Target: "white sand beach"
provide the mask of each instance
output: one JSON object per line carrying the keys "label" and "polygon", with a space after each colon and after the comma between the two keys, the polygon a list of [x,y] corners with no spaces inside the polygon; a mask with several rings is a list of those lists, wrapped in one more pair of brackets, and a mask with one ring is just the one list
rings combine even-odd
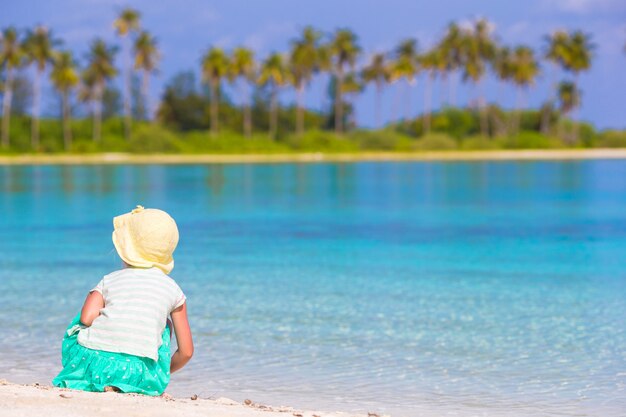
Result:
{"label": "white sand beach", "polygon": [[80,416],[99,417],[111,416],[124,417],[170,417],[175,416],[196,417],[292,417],[377,417],[375,413],[361,414],[299,410],[285,406],[270,406],[256,403],[250,400],[241,403],[225,398],[210,399],[198,398],[168,398],[116,393],[94,393],[57,388],[40,385],[17,385],[0,379],[0,416],[23,417],[76,417]]}
{"label": "white sand beach", "polygon": [[0,156],[0,165],[45,165],[50,164],[73,165],[96,164],[196,164],[217,163],[221,164],[244,163],[293,163],[383,161],[475,161],[540,160],[573,160],[596,159],[626,159],[626,149],[565,149],[543,150],[511,150],[455,151],[393,152],[329,153],[250,154],[138,154],[116,153],[84,154],[25,154]]}

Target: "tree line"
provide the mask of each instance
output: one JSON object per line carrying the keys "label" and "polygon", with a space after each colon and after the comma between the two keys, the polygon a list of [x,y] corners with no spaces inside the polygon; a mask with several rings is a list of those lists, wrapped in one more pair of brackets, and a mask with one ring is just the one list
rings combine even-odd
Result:
{"label": "tree line", "polygon": [[[338,134],[344,133],[349,122],[352,101],[369,83],[376,88],[376,123],[381,126],[381,99],[384,89],[394,82],[407,84],[406,92],[421,77],[424,84],[424,109],[420,122],[424,132],[431,131],[432,88],[436,81],[449,93],[440,106],[456,106],[454,81],[459,74],[463,81],[474,86],[477,93],[475,101],[480,120],[480,133],[486,137],[491,134],[490,119],[482,85],[487,74],[492,73],[500,83],[514,86],[518,92],[517,111],[509,133],[518,132],[525,93],[539,76],[545,63],[552,66],[555,79],[545,101],[540,130],[546,134],[552,130],[550,114],[556,109],[565,117],[580,105],[581,93],[578,84],[579,75],[591,68],[594,50],[590,35],[580,31],[556,31],[544,37],[542,50],[538,52],[526,45],[508,46],[499,41],[487,20],[480,19],[466,25],[450,23],[441,38],[430,48],[421,50],[416,39],[404,39],[391,51],[372,54],[364,65],[357,65],[365,59],[357,34],[343,27],[328,34],[308,26],[291,42],[286,53],[275,52],[258,60],[254,51],[243,46],[228,50],[215,46],[210,47],[201,58],[200,72],[209,97],[210,133],[214,136],[219,133],[221,95],[227,82],[241,94],[242,133],[249,138],[254,128],[251,106],[254,87],[266,90],[269,110],[268,134],[274,139],[278,126],[279,94],[288,87],[296,91],[295,130],[299,136],[306,129],[304,96],[315,77],[326,74],[330,80],[332,129]],[[2,110],[2,147],[9,147],[12,98],[16,72],[25,67],[35,67],[31,116],[31,148],[39,149],[39,127],[42,79],[49,69],[50,81],[61,97],[64,147],[70,150],[72,143],[72,100],[74,96],[89,107],[92,119],[93,141],[101,140],[103,100],[107,86],[120,73],[113,63],[121,48],[98,38],[92,41],[85,59],[80,64],[70,50],[62,49],[62,42],[45,26],[22,32],[12,27],[3,29],[0,39],[0,77],[3,95]],[[140,12],[127,7],[114,19],[114,28],[124,48],[123,83],[123,116],[124,136],[129,139],[133,122],[131,84],[134,72],[141,73],[141,94],[143,101],[143,119],[164,118],[167,90],[158,109],[154,110],[148,94],[151,75],[159,68],[160,52],[156,38],[141,25]],[[403,121],[410,121],[410,112],[407,107]]]}

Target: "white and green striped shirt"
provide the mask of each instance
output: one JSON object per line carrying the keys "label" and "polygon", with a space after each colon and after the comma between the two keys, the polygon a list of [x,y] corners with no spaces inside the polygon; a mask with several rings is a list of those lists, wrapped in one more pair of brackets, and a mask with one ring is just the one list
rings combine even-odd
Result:
{"label": "white and green striped shirt", "polygon": [[138,268],[125,268],[105,276],[92,291],[97,291],[102,294],[105,304],[91,326],[80,330],[77,343],[87,348],[151,358],[156,361],[168,315],[175,309],[184,304],[185,296],[180,288],[174,280],[157,268],[142,269]]}

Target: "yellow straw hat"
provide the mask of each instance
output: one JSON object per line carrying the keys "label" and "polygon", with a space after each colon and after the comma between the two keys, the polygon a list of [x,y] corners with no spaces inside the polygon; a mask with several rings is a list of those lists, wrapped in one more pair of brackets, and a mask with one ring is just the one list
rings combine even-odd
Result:
{"label": "yellow straw hat", "polygon": [[120,257],[129,265],[144,268],[157,267],[167,274],[173,269],[174,265],[173,253],[179,240],[179,233],[174,219],[165,212],[157,209],[145,209],[141,206],[137,206],[132,212],[118,216],[113,219],[114,230],[112,236],[113,243]]}

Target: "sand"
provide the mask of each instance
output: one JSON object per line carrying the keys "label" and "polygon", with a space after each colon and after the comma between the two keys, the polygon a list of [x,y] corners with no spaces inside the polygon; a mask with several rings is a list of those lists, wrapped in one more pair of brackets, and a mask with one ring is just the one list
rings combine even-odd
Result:
{"label": "sand", "polygon": [[[299,410],[283,406],[279,407],[262,405],[247,400],[243,404],[225,398],[207,399],[149,397],[140,395],[109,393],[93,393],[36,385],[17,385],[0,379],[0,416],[13,417],[76,417],[80,416],[97,417],[111,416],[120,417],[171,417],[175,416],[196,417],[314,417],[368,417],[367,413],[363,415],[337,412],[327,412]],[[371,413],[369,417],[378,415]]]}
{"label": "sand", "polygon": [[79,155],[65,154],[51,155],[31,154],[0,156],[0,165],[64,164],[70,165],[89,164],[166,164],[245,163],[332,162],[385,161],[468,161],[511,160],[570,160],[593,159],[626,159],[626,149],[560,149],[558,150],[508,150],[486,151],[438,151],[403,153],[399,152],[373,152],[329,154],[317,153],[261,154],[213,154],[183,155],[157,154],[143,155],[119,153],[84,154]]}

